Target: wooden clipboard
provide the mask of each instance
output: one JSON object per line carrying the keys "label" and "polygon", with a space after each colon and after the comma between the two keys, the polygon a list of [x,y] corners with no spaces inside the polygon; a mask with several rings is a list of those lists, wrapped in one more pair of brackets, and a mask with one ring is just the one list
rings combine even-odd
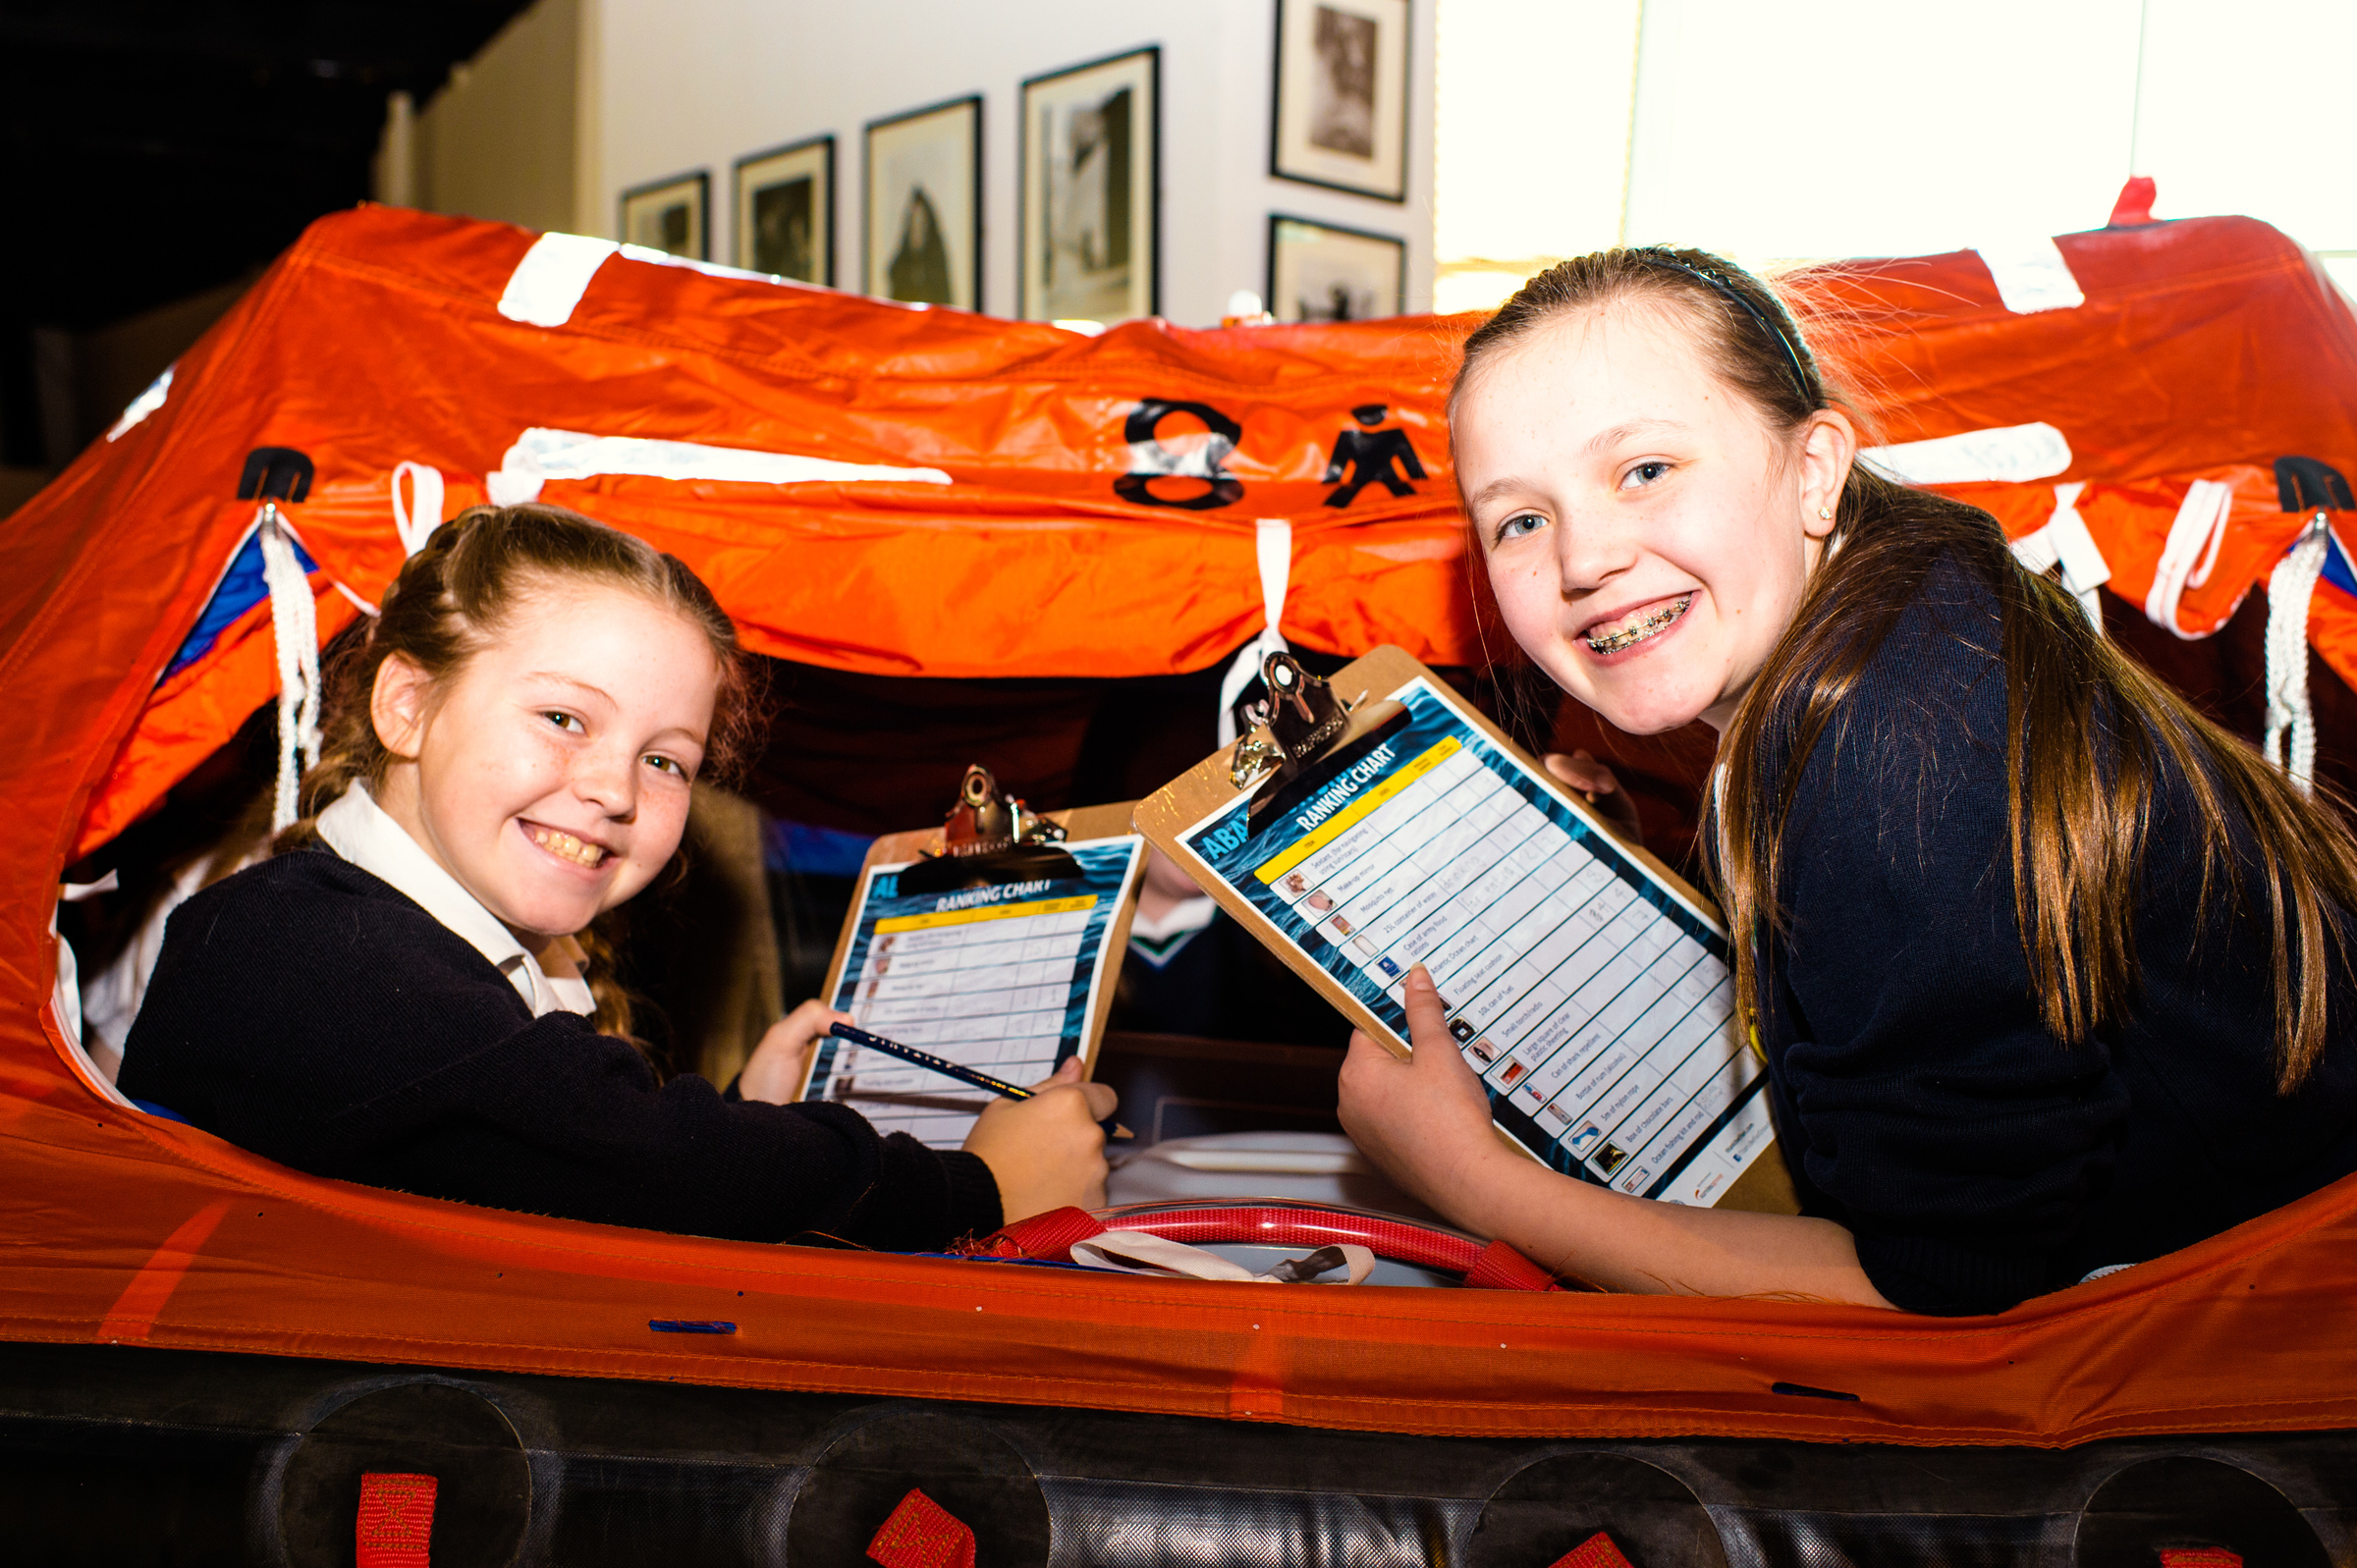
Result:
{"label": "wooden clipboard", "polygon": [[[1263,787],[1258,778],[1239,787],[1231,775],[1233,748],[1224,748],[1137,804],[1132,821],[1139,833],[1192,876],[1207,893],[1358,1028],[1399,1055],[1407,1054],[1392,1029],[1343,985],[1277,931],[1261,911],[1221,878],[1203,878],[1180,842],[1183,834],[1239,797]],[[1649,851],[1620,838],[1580,796],[1566,788],[1438,676],[1400,648],[1385,644],[1330,676],[1331,689],[1350,707],[1343,729],[1322,749],[1338,751],[1373,732],[1404,710],[1385,695],[1422,678],[1454,716],[1524,765],[1541,786],[1674,894],[1718,924],[1717,910],[1708,898]],[[1800,1206],[1780,1148],[1772,1142],[1724,1192],[1714,1207],[1797,1215]],[[1538,1156],[1501,1129],[1498,1137],[1534,1162]]]}
{"label": "wooden clipboard", "polygon": [[[852,946],[870,872],[880,866],[906,863],[944,850],[944,831],[938,826],[884,835],[872,842],[854,882],[855,894],[831,957],[821,995],[831,1006],[841,989],[842,975]],[[1069,839],[1081,840],[1124,837],[1139,831],[1131,824],[1135,803],[1124,802],[1040,813],[1042,817],[1064,827]],[[1117,975],[1136,908],[1144,862],[1141,856],[1123,892],[1104,940]],[[1110,1013],[1115,985],[1099,985],[1091,1000],[1081,1044],[1082,1078],[1091,1077]],[[818,1053],[813,1052],[794,1098],[806,1099]]]}

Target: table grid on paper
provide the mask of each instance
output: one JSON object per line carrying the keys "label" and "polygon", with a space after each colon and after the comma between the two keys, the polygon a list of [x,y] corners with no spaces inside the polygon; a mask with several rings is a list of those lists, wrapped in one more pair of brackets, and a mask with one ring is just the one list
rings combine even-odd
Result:
{"label": "table grid on paper", "polygon": [[[1019,915],[1001,905],[958,912],[913,930],[880,930],[869,939],[848,1009],[861,1028],[1026,1087],[1048,1077],[1055,1068],[1074,992],[1088,977],[1074,973],[1091,911],[1088,907]],[[827,1097],[845,1099],[884,1132],[904,1131],[935,1148],[957,1148],[991,1097],[940,1074],[849,1045],[837,1055]],[[926,1105],[899,1104],[898,1096],[922,1096]],[[854,1082],[848,1096],[840,1089],[847,1075]]]}
{"label": "table grid on paper", "polygon": [[1302,859],[1263,880],[1340,953],[1398,1000],[1407,970],[1422,961],[1437,983],[1464,1055],[1497,1094],[1533,1118],[1570,1159],[1622,1191],[1643,1193],[1732,1108],[1759,1068],[1728,1028],[1732,983],[1726,963],[1470,749],[1441,743],[1442,759]]}

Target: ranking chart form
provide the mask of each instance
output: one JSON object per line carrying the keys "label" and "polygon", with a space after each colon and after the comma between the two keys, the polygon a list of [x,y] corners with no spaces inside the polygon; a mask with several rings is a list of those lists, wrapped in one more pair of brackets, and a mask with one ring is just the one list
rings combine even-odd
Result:
{"label": "ranking chart form", "polygon": [[1707,914],[1575,813],[1520,762],[1454,711],[1426,679],[1391,693],[1404,713],[1323,759],[1253,817],[1242,795],[1182,833],[1180,845],[1405,1043],[1404,977],[1421,962],[1437,983],[1458,1050],[1484,1080],[1498,1126],[1554,1168],[1626,1193],[1699,1206],[1714,1204],[1773,1141],[1761,1063],[1736,1038],[1726,938]]}
{"label": "ranking chart form", "polygon": [[[1101,990],[1119,972],[1108,932],[1139,870],[1144,839],[1134,836],[1063,844],[1080,873],[942,893],[903,895],[897,882],[905,865],[870,867],[864,877],[850,945],[832,1001],[862,1029],[1027,1088],[1048,1077],[1069,1057],[1086,1051]],[[833,1099],[855,1108],[883,1132],[905,1131],[934,1148],[959,1148],[991,1096],[942,1075],[836,1038],[820,1042],[803,1099]]]}

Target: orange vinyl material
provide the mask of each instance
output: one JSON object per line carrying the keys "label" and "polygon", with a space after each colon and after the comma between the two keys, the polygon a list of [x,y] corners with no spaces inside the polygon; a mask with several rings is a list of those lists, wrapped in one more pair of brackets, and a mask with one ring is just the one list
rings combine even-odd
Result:
{"label": "orange vinyl material", "polygon": [[[181,364],[163,407],[82,459],[0,531],[0,687],[23,730],[0,759],[0,1334],[918,1397],[1033,1402],[1407,1432],[2056,1444],[2119,1434],[2357,1426],[2357,1179],[2180,1253],[1986,1319],[1950,1322],[1790,1302],[1160,1282],[983,1263],[720,1243],[480,1210],[305,1177],[106,1099],[61,1032],[49,918],[62,866],[140,814],[270,694],[266,612],[158,688],[254,508],[233,500],[244,455],[265,444],[308,453],[318,482],[288,514],[315,560],[322,635],[400,564],[387,486],[404,460],[441,469],[450,512],[477,497],[522,430],[542,427],[945,469],[954,483],[550,482],[544,494],[644,533],[705,572],[760,649],[849,670],[964,676],[1170,673],[1216,663],[1260,629],[1253,519],[1289,518],[1295,537],[1287,635],[1336,653],[1393,640],[1437,663],[1480,662],[1450,491],[1441,401],[1465,319],[1200,332],[1136,322],[1096,339],[616,256],[562,328],[523,326],[496,307],[532,236],[499,226],[370,208],[322,221]],[[1818,329],[1875,392],[1892,441],[2042,419],[2067,432],[2090,525],[2131,594],[2191,477],[2235,483],[2237,540],[2185,622],[2214,622],[2272,566],[2295,522],[2271,510],[2267,465],[2292,452],[2357,471],[2357,328],[2303,255],[2262,224],[2220,218],[2061,240],[2089,301],[2077,310],[2011,317],[1972,255],[1855,264],[1802,281],[1843,312]],[[1123,498],[1114,483],[1141,462],[1207,470],[1194,416],[1172,412],[1141,456],[1124,430],[1141,399],[1199,404],[1237,426],[1233,503],[1196,512]],[[1429,478],[1329,508],[1323,466],[1353,406],[1376,403],[1413,444]],[[2052,483],[1973,489],[2019,534],[2053,511]],[[649,1319],[731,1320],[734,1336],[655,1335]],[[1215,494],[1213,478],[1166,476],[1149,495]],[[1775,1394],[1776,1382],[1856,1393],[1855,1403]]]}

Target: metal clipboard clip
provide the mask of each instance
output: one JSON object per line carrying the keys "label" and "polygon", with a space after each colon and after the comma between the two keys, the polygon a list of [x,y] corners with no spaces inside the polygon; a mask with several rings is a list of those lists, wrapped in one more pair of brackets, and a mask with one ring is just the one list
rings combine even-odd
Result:
{"label": "metal clipboard clip", "polygon": [[933,893],[1031,880],[1079,877],[1081,868],[1069,852],[1057,846],[1068,837],[1063,826],[1031,811],[1023,801],[1005,792],[989,770],[976,763],[966,769],[958,799],[945,818],[940,849],[924,851],[924,857],[899,874],[899,888],[903,893]]}
{"label": "metal clipboard clip", "polygon": [[1262,676],[1269,697],[1253,707],[1254,728],[1236,742],[1231,758],[1230,783],[1240,791],[1258,785],[1247,816],[1255,816],[1309,764],[1342,741],[1358,702],[1342,698],[1328,681],[1307,672],[1289,652],[1271,652],[1263,661]]}

